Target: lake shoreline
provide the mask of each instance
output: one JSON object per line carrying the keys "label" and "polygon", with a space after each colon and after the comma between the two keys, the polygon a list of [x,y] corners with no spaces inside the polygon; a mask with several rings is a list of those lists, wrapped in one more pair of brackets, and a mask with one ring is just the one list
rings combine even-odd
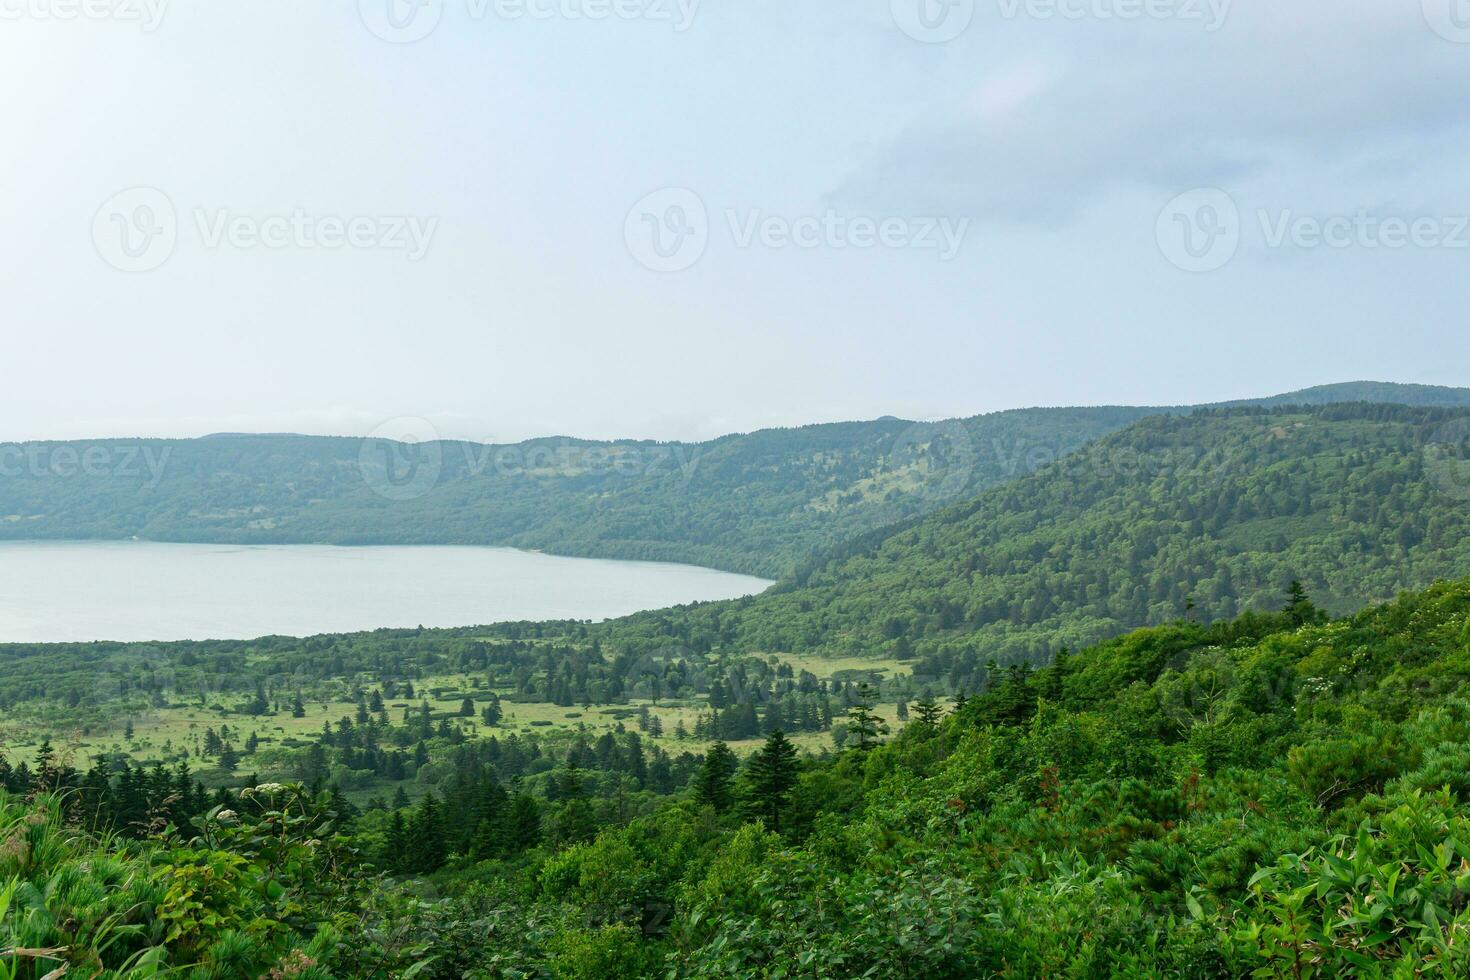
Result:
{"label": "lake shoreline", "polygon": [[774,584],[769,580],[693,565],[651,561],[574,557],[500,546],[457,545],[287,545],[226,542],[165,542],[129,539],[0,539],[0,643],[34,644],[101,641],[138,642],[299,636],[367,632],[378,629],[469,628],[507,622],[601,621],[648,610],[757,594]]}

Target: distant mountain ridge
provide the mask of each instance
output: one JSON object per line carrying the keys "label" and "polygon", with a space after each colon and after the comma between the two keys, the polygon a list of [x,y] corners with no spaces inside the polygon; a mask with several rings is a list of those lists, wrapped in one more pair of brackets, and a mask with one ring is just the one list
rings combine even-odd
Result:
{"label": "distant mountain ridge", "polygon": [[[552,438],[501,446],[452,441],[414,445],[356,438],[225,433],[189,440],[144,439],[10,445],[0,472],[0,538],[126,538],[223,543],[457,544],[514,546],[570,555],[686,562],[771,577],[790,576],[810,559],[861,535],[924,515],[1055,462],[1085,445],[1150,416],[1187,414],[1193,407],[1101,407],[1019,409],[939,422],[915,422],[892,418],[763,430],[696,443]],[[1249,404],[1316,404],[1357,401],[1470,407],[1470,390],[1353,381],[1258,399]]]}

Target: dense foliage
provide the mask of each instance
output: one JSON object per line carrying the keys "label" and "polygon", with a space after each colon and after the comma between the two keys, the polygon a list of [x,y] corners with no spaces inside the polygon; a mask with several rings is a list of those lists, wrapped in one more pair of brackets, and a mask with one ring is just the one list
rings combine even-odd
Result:
{"label": "dense foliage", "polygon": [[671,793],[628,802],[625,787],[596,785],[563,763],[547,785],[505,793],[491,763],[476,786],[449,779],[444,795],[368,813],[300,787],[268,785],[237,791],[181,828],[170,820],[138,839],[94,834],[70,819],[66,794],[0,797],[0,976],[37,977],[61,964],[137,977],[179,966],[200,977],[373,976],[717,977],[748,976],[1457,976],[1470,969],[1470,697],[1470,582],[1462,580],[1329,622],[1299,589],[1280,611],[1206,625],[1186,620],[1131,633],[1034,669],[995,671],[984,691],[915,717],[898,734],[832,755],[797,757],[777,732],[744,763],[712,750]]}
{"label": "dense foliage", "polygon": [[[579,556],[678,561],[773,577],[788,575],[808,557],[871,530],[938,508],[1052,462],[1086,443],[1147,416],[1184,409],[1082,408],[1018,410],[938,423],[915,423],[892,419],[761,431],[697,443],[544,439],[512,445],[441,442],[407,444],[361,439],[228,435],[192,440],[118,440],[0,445],[0,538],[125,538],[242,543],[453,544],[505,545]],[[1278,397],[1306,403],[1364,400],[1443,405],[1470,405],[1470,391],[1354,382]]]}
{"label": "dense foliage", "polygon": [[760,597],[632,617],[604,629],[616,641],[746,650],[866,652],[920,660],[915,673],[969,688],[983,678],[985,660],[1042,662],[1061,646],[1077,647],[1131,628],[1187,616],[1210,621],[1269,606],[1297,576],[1335,613],[1470,570],[1470,527],[1462,447],[1470,422],[1462,411],[1359,404],[1287,409],[1234,408],[1147,418],[1056,463],[911,525],[854,540]]}

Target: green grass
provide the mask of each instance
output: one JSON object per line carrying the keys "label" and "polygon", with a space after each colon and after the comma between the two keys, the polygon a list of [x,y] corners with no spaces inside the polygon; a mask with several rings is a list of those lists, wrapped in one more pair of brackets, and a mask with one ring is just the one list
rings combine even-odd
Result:
{"label": "green grass", "polygon": [[[56,722],[54,714],[31,711],[0,715],[0,752],[16,760],[34,761],[43,739],[49,739],[65,763],[86,769],[99,754],[126,754],[135,764],[174,763],[188,750],[188,761],[204,778],[227,778],[201,757],[205,730],[228,725],[242,754],[244,741],[252,731],[261,742],[261,751],[313,740],[325,722],[334,726],[343,717],[356,718],[356,702],[348,700],[304,700],[305,716],[294,719],[288,710],[255,718],[237,712],[238,697],[225,703],[215,698],[202,707],[197,701],[177,702],[166,708],[148,708],[85,731]],[[711,741],[692,738],[697,717],[708,712],[707,700],[633,700],[625,704],[566,707],[545,702],[514,702],[507,689],[498,689],[504,717],[496,727],[485,727],[477,713],[487,692],[481,678],[463,673],[427,677],[415,683],[415,697],[387,699],[388,717],[395,725],[401,723],[404,704],[414,711],[426,699],[435,718],[452,715],[467,732],[480,737],[517,735],[546,737],[579,731],[593,739],[622,725],[626,730],[637,731],[639,711],[644,707],[661,722],[664,734],[660,738],[644,737],[671,754],[706,751]],[[851,670],[891,677],[906,670],[900,661],[847,657],[780,655],[765,655],[826,681]],[[829,732],[793,734],[792,741],[804,749],[819,751],[832,745]],[[457,718],[464,697],[476,698],[477,714],[471,718]],[[737,753],[748,753],[760,744],[760,738],[729,743]],[[894,704],[880,706],[878,713],[894,724]],[[673,736],[680,722],[692,736],[681,740]],[[242,755],[241,772],[252,771],[252,757]],[[125,725],[131,720],[135,737],[124,739]]]}

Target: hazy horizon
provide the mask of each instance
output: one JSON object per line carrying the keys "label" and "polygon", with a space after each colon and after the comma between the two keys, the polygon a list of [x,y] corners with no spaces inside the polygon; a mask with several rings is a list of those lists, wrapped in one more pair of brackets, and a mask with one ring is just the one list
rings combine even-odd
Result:
{"label": "hazy horizon", "polygon": [[[11,443],[80,442],[91,440],[182,440],[231,436],[250,437],[379,438],[422,442],[428,437],[445,441],[490,444],[510,444],[529,441],[564,439],[593,442],[701,442],[773,429],[785,429],[893,420],[918,423],[935,422],[1030,410],[1058,410],[1118,407],[1163,409],[1206,406],[1237,401],[1247,401],[1320,388],[1353,383],[1415,385],[1420,383],[1384,381],[1377,379],[1352,379],[1196,402],[1170,404],[1144,401],[1132,402],[1018,405],[952,415],[915,418],[887,414],[856,418],[830,418],[729,430],[706,436],[685,439],[630,433],[594,436],[575,431],[535,432],[512,439],[488,440],[454,434],[457,423],[414,416],[380,421],[370,430],[309,431],[278,429],[222,429],[164,434],[141,431],[98,432],[64,437],[17,437],[0,440]],[[1420,385],[1451,390],[1470,390],[1470,385]]]}
{"label": "hazy horizon", "polygon": [[953,418],[1026,405],[1173,404],[1231,400],[1362,376],[1451,385],[1470,353],[1459,319],[1470,300],[1470,198],[1462,167],[1470,142],[1470,38],[1444,0],[1349,8],[1317,0],[1288,5],[1173,0],[1113,8],[1109,0],[895,0],[813,5],[511,0],[366,0],[315,7],[275,0],[239,5],[103,0],[89,6],[32,0],[0,8],[0,80],[28,96],[1,104],[0,275],[14,360],[0,402],[0,440],[251,431],[366,434],[399,417],[427,418],[448,437],[503,443],[545,434],[695,440],[762,428],[875,417]]}

